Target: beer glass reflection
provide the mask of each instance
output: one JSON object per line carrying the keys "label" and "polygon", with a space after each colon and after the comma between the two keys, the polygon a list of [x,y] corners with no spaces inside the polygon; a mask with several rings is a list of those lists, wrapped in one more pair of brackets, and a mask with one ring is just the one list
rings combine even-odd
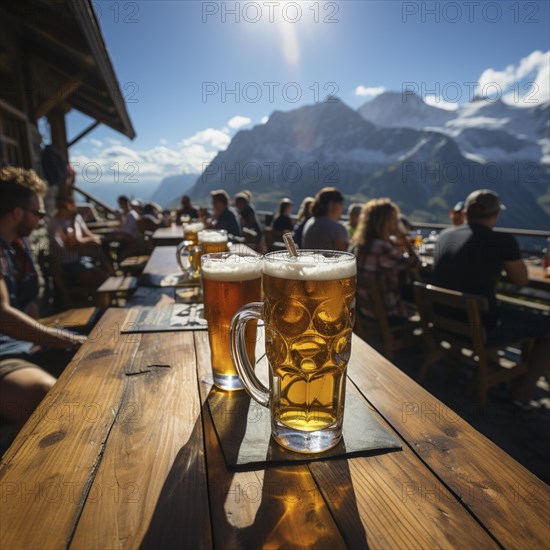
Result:
{"label": "beer glass reflection", "polygon": [[[213,253],[202,255],[201,264],[205,317],[208,322],[208,332],[211,351],[211,360],[214,382],[217,387],[226,390],[235,390],[243,387],[232,362],[229,350],[229,330],[231,319],[237,310],[247,302],[261,300],[262,256],[244,253]],[[255,363],[256,323],[250,323],[246,328],[244,335],[247,359]]]}
{"label": "beer glass reflection", "polygon": [[[355,312],[356,261],[354,255],[343,252],[301,250],[296,258],[290,257],[286,251],[266,254],[263,266],[263,282],[264,302],[249,304],[241,309],[233,319],[231,327],[231,350],[236,369],[245,387],[254,399],[271,410],[272,435],[279,444],[294,451],[310,453],[323,451],[335,446],[341,438],[345,396],[346,370],[351,351],[351,339]],[[266,353],[269,364],[270,391],[264,387],[255,375],[252,365],[244,353],[243,339],[247,322],[264,318],[266,329]]]}

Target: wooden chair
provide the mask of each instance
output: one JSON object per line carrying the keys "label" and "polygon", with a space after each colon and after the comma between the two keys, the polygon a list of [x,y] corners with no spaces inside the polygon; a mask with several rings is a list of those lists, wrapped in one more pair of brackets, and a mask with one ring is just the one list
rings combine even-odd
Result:
{"label": "wooden chair", "polygon": [[[527,356],[530,348],[528,339],[500,343],[496,345],[488,345],[486,331],[482,323],[481,314],[488,311],[488,303],[484,297],[469,294],[415,282],[414,286],[416,298],[426,343],[429,349],[420,371],[419,381],[425,377],[434,363],[443,358],[457,358],[462,362],[467,360],[474,362],[477,368],[477,392],[479,403],[485,405],[487,391],[490,387],[525,374],[527,370]],[[521,357],[516,361],[502,351],[515,343],[521,344]]]}
{"label": "wooden chair", "polygon": [[69,286],[66,281],[62,271],[62,267],[55,250],[50,251],[48,262],[49,274],[52,278],[54,289],[57,293],[58,297],[62,303],[62,309],[68,309],[88,306],[93,305],[95,297],[96,289],[92,287],[77,287]]}
{"label": "wooden chair", "polygon": [[[356,319],[354,331],[357,335],[375,346],[381,343],[384,355],[391,360],[395,351],[413,346],[419,342],[420,327],[418,314],[402,324],[396,325],[391,324],[386,312],[379,281],[370,277],[358,276],[357,286],[366,289],[367,293],[366,298],[356,293]],[[373,312],[374,317],[369,317],[361,312],[365,310]]]}

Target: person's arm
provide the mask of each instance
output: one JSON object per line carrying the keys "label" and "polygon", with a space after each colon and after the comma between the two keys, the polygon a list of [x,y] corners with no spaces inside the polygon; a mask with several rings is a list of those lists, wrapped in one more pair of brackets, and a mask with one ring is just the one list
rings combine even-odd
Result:
{"label": "person's arm", "polygon": [[523,286],[527,285],[528,281],[528,271],[526,265],[522,259],[517,259],[504,262],[504,269],[506,272],[508,280],[512,283],[519,286]]}
{"label": "person's arm", "polygon": [[11,306],[8,291],[4,279],[0,275],[0,332],[12,338],[31,342],[39,345],[64,349],[67,348],[78,348],[86,339],[85,337],[62,329],[54,329],[41,324],[24,313]]}
{"label": "person's arm", "polygon": [[335,237],[334,242],[334,246],[335,250],[340,251],[347,251],[349,247],[349,241],[348,234],[345,228],[342,224],[339,224],[338,233]]}
{"label": "person's arm", "polygon": [[101,240],[100,236],[93,233],[88,227],[84,219],[81,216],[79,220],[75,220],[75,231],[77,224],[81,234],[77,234],[78,239],[81,244],[87,244],[93,242],[97,244],[101,244]]}

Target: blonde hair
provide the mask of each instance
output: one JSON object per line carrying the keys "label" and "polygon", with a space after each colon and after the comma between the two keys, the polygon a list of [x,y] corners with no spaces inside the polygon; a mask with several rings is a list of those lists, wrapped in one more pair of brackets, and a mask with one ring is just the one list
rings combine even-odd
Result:
{"label": "blonde hair", "polygon": [[373,241],[378,239],[387,240],[389,236],[389,225],[392,219],[393,215],[398,216],[400,212],[399,207],[388,198],[382,198],[380,199],[373,199],[367,202],[363,207],[355,234],[356,236],[355,240],[359,248],[365,248],[370,246]]}
{"label": "blonde hair", "polygon": [[0,168],[0,182],[5,183],[11,183],[26,188],[42,197],[47,193],[47,186],[44,182],[33,169],[26,169],[19,167],[8,166]]}

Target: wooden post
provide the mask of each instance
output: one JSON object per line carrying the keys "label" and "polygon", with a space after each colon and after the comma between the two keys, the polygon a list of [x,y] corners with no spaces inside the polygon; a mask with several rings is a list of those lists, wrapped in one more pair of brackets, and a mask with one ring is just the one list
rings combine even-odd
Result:
{"label": "wooden post", "polygon": [[56,147],[67,162],[68,160],[68,151],[65,118],[65,114],[60,107],[57,107],[48,113],[47,118],[50,125],[52,145]]}

